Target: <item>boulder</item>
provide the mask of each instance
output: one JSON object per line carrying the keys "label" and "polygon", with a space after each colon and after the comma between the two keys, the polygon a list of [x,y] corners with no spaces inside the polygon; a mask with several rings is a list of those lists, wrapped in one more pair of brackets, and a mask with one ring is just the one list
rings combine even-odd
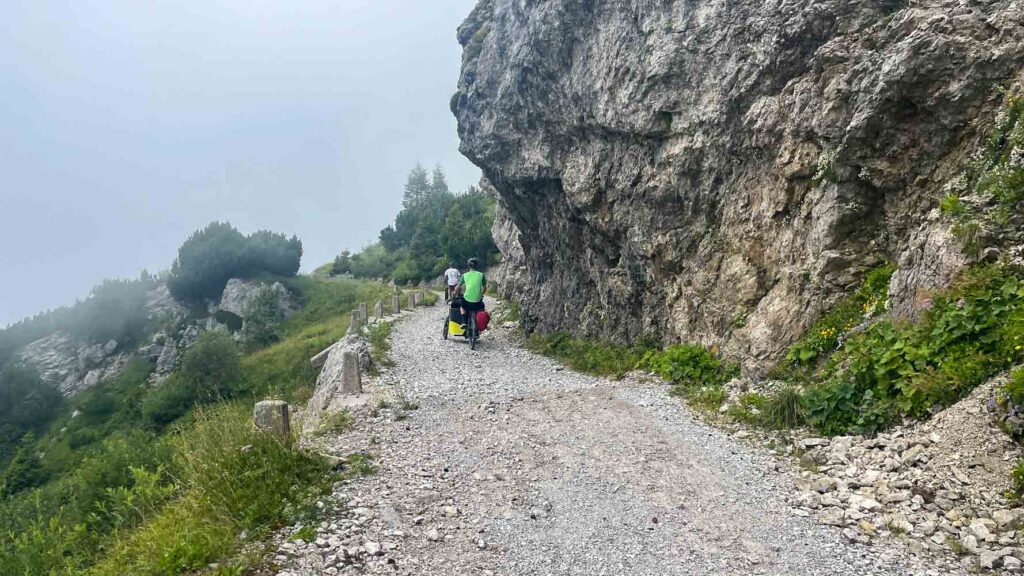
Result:
{"label": "boulder", "polygon": [[350,399],[341,398],[346,394],[351,396],[361,394],[361,375],[372,365],[368,343],[357,334],[349,333],[338,342],[310,359],[314,366],[321,363],[322,369],[318,377],[314,392],[303,414],[303,432],[308,433],[317,430],[323,416],[344,408]]}
{"label": "boulder", "polygon": [[277,298],[278,307],[285,319],[297,310],[297,306],[291,293],[279,281],[269,284],[256,280],[230,279],[224,289],[214,311],[224,311],[243,319],[247,316],[249,307],[260,291],[266,287],[273,291]]}

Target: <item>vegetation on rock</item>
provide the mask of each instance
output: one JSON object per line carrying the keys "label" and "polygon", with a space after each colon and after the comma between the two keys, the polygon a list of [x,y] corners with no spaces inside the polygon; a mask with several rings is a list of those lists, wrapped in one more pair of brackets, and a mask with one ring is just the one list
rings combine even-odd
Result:
{"label": "vegetation on rock", "polygon": [[204,300],[218,298],[230,278],[246,278],[263,274],[290,277],[298,272],[302,254],[302,245],[300,239],[266,231],[259,231],[248,236],[244,235],[227,223],[214,222],[192,234],[180,247],[168,279],[168,287],[175,298],[182,302],[199,303]]}

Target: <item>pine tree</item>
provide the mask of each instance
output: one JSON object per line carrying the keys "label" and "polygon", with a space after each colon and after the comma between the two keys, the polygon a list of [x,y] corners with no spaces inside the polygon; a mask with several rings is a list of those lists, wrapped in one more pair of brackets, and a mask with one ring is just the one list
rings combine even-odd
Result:
{"label": "pine tree", "polygon": [[407,209],[418,205],[429,196],[432,190],[431,184],[428,179],[428,174],[425,168],[418,162],[408,175],[403,200],[403,207]]}
{"label": "pine tree", "polygon": [[432,195],[438,196],[450,193],[445,174],[438,163],[433,170],[432,176],[431,187],[430,185]]}

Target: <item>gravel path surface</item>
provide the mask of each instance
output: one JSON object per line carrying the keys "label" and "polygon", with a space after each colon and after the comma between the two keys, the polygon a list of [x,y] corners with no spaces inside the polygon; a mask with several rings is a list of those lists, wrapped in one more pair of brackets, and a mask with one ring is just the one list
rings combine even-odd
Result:
{"label": "gravel path surface", "polygon": [[391,356],[396,365],[385,373],[376,393],[417,403],[357,413],[355,429],[323,440],[325,449],[340,454],[367,449],[378,456],[378,474],[339,485],[330,504],[334,518],[320,526],[316,542],[287,544],[278,559],[292,575],[363,573],[423,575],[584,576],[609,575],[652,576],[688,575],[879,575],[940,574],[918,566],[902,547],[847,544],[839,531],[793,514],[786,502],[791,482],[768,452],[740,444],[725,433],[702,422],[661,386],[626,380],[617,382],[578,374],[512,344],[502,329],[488,331],[474,353],[463,340],[442,341],[440,334],[444,310],[440,306],[406,316],[394,326]]}

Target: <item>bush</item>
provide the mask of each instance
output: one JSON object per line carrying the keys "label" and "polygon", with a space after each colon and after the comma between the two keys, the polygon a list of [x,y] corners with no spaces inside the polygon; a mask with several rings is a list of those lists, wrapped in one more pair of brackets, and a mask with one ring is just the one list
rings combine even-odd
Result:
{"label": "bush", "polygon": [[825,433],[836,434],[851,432],[873,433],[905,417],[922,418],[962,397],[980,383],[1024,358],[1020,342],[1024,341],[1024,273],[1013,268],[997,265],[969,268],[946,294],[935,296],[931,308],[917,324],[897,323],[890,320],[881,321],[852,336],[815,379],[805,396],[806,417],[809,423]]}
{"label": "bush", "polygon": [[1012,404],[1018,406],[1024,406],[1024,368],[1018,368],[1011,373],[1006,386],[1006,391]]}
{"label": "bush", "polygon": [[228,334],[218,331],[209,331],[200,336],[199,340],[184,354],[179,370],[162,383],[159,387],[147,396],[142,405],[142,412],[148,421],[161,427],[181,417],[196,404],[205,404],[232,397],[240,390],[241,374],[241,363],[238,347]]}
{"label": "bush", "polygon": [[61,394],[53,387],[43,383],[38,375],[33,369],[23,366],[11,365],[0,371],[0,426],[8,424],[22,430],[42,430],[52,418],[63,401]]}
{"label": "bush", "polygon": [[367,330],[370,347],[371,355],[374,364],[381,366],[388,366],[393,364],[388,356],[390,349],[389,339],[392,329],[392,324],[389,322],[380,322],[371,326]]}
{"label": "bush", "polygon": [[1020,502],[1024,499],[1024,459],[1018,459],[1011,473],[1011,488],[1009,496],[1015,501]]}
{"label": "bush", "polygon": [[699,345],[685,344],[672,346],[660,352],[648,352],[642,361],[648,368],[664,379],[681,386],[688,387],[722,384],[739,375],[738,367],[724,362],[716,355]]}
{"label": "bush", "polygon": [[168,287],[174,297],[183,302],[199,303],[206,299],[214,299],[219,297],[230,278],[249,277],[265,273],[290,277],[295,275],[299,269],[302,253],[302,243],[295,237],[291,238],[267,231],[260,231],[246,237],[228,223],[215,222],[191,235],[180,247],[168,280]]}
{"label": "bush", "polygon": [[280,309],[278,294],[271,286],[262,286],[247,307],[242,338],[250,349],[260,348],[278,341],[281,336],[281,325],[284,319],[284,312]]}
{"label": "bush", "polygon": [[888,288],[894,269],[890,264],[868,272],[862,285],[854,294],[835,305],[812,326],[801,340],[793,344],[787,353],[785,363],[791,366],[800,367],[812,366],[821,358],[826,357],[839,348],[846,335],[856,327],[884,312],[888,293]]}

